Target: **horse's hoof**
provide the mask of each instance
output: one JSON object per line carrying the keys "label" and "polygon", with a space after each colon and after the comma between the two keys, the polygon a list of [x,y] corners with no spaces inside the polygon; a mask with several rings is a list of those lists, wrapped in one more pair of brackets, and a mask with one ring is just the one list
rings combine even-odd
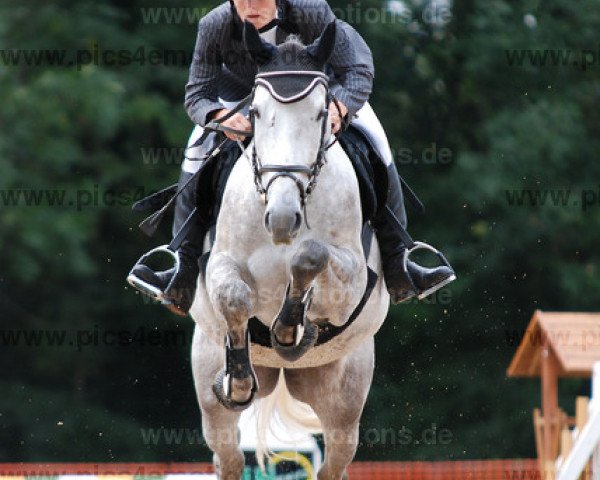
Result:
{"label": "horse's hoof", "polygon": [[[297,344],[283,344],[278,341],[273,328],[271,330],[271,342],[274,349],[280,357],[287,361],[293,362],[299,359],[311,349],[316,343],[318,336],[318,327],[309,321],[305,321],[303,324],[304,330],[302,337]],[[300,324],[293,327],[296,329],[300,328]]]}
{"label": "horse's hoof", "polygon": [[229,388],[226,391],[225,384],[225,377],[226,375],[224,370],[221,370],[216,377],[212,389],[218,401],[227,409],[240,412],[248,408],[254,400],[255,392],[256,390],[253,388],[247,401],[239,403],[231,398]]}

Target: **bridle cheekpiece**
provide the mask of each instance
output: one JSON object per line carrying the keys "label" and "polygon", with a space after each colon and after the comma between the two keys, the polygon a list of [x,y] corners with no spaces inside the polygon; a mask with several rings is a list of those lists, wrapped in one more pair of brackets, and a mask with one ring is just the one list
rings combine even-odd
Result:
{"label": "bridle cheekpiece", "polygon": [[[274,99],[281,103],[292,103],[300,101],[305,98],[319,85],[323,85],[327,91],[326,102],[317,119],[321,120],[321,138],[318,152],[316,158],[310,166],[302,165],[263,164],[258,156],[255,143],[253,143],[251,162],[256,188],[266,205],[268,201],[268,190],[275,180],[282,177],[292,178],[298,188],[306,225],[310,229],[306,216],[306,200],[314,190],[317,183],[317,178],[326,160],[325,152],[332,146],[335,140],[329,143],[325,137],[327,129],[328,113],[328,105],[331,97],[328,87],[328,76],[321,71],[275,71],[259,73],[256,75],[254,88],[252,92],[249,113],[253,133],[254,131],[255,118],[258,116],[252,104],[257,86],[262,86],[266,88]],[[310,77],[308,85],[298,92],[285,96],[275,90],[271,80],[284,77],[291,78]],[[275,173],[269,180],[267,184],[263,185],[262,177],[263,173]],[[297,174],[307,174],[308,181],[306,188]]]}

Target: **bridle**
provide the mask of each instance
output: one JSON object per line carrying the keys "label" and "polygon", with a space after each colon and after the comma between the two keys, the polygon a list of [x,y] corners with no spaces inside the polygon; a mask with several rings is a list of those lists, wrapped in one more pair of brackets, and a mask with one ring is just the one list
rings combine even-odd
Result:
{"label": "bridle", "polygon": [[[321,133],[319,147],[316,158],[310,166],[302,165],[262,164],[256,150],[256,143],[252,144],[251,163],[256,189],[266,205],[268,201],[268,192],[275,180],[284,177],[289,178],[295,182],[300,194],[301,205],[303,209],[306,226],[310,228],[306,214],[306,201],[316,187],[318,177],[326,161],[326,152],[335,142],[337,138],[330,142],[325,138],[328,118],[328,107],[330,99],[336,102],[329,92],[328,83],[328,76],[322,72],[316,71],[277,71],[258,73],[255,78],[255,84],[252,91],[249,112],[250,122],[252,126],[252,131],[255,132],[255,119],[260,116],[252,104],[257,87],[262,86],[266,88],[274,99],[281,103],[291,103],[299,101],[305,98],[319,85],[323,85],[326,90],[326,103],[316,119],[321,121]],[[312,77],[310,83],[301,91],[290,96],[283,96],[277,92],[270,81],[271,79],[285,77],[302,77]],[[262,176],[266,173],[275,173],[264,186]],[[297,174],[303,174],[307,176],[308,180],[306,188]]]}

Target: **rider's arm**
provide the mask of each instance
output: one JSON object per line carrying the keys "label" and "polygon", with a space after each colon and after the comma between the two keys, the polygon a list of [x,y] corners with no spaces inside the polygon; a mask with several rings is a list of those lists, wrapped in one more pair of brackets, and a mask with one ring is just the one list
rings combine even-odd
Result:
{"label": "rider's arm", "polygon": [[372,88],[374,73],[373,61],[371,51],[359,33],[347,23],[337,19],[336,44],[329,62],[339,83],[334,84],[331,88],[331,92],[348,108],[348,114],[351,119],[359,109],[363,107],[369,98]]}
{"label": "rider's arm", "polygon": [[336,18],[333,12],[325,0],[293,0],[294,8],[301,9],[302,13],[297,18],[301,19],[299,27],[307,31],[307,41],[313,42],[331,21],[336,20],[336,40],[334,50],[329,62],[333,70],[337,82],[331,86],[332,93],[347,107],[350,118],[363,106],[368,99],[372,89],[374,70],[372,54],[370,49],[359,33],[347,23]]}
{"label": "rider's arm", "polygon": [[219,24],[210,13],[201,19],[198,26],[198,33],[192,63],[190,67],[189,79],[185,89],[185,108],[189,116],[194,123],[203,126],[210,121],[217,111],[225,108],[218,100],[217,85],[222,66],[222,59],[218,46]]}

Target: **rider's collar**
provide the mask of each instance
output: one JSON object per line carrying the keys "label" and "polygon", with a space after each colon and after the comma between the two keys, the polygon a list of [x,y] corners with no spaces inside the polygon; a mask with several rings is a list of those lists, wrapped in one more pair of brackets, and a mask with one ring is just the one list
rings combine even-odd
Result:
{"label": "rider's collar", "polygon": [[259,29],[257,30],[260,34],[268,32],[279,24],[279,17],[278,19],[277,16],[267,24]]}
{"label": "rider's collar", "polygon": [[[276,26],[283,29],[289,34],[294,33],[298,33],[298,29],[288,18],[288,12],[290,8],[287,0],[276,0],[276,18],[260,29],[259,28],[259,33],[263,33]],[[231,37],[236,40],[243,41],[243,22],[239,16],[232,0],[230,0],[231,11],[232,15],[231,24]]]}

